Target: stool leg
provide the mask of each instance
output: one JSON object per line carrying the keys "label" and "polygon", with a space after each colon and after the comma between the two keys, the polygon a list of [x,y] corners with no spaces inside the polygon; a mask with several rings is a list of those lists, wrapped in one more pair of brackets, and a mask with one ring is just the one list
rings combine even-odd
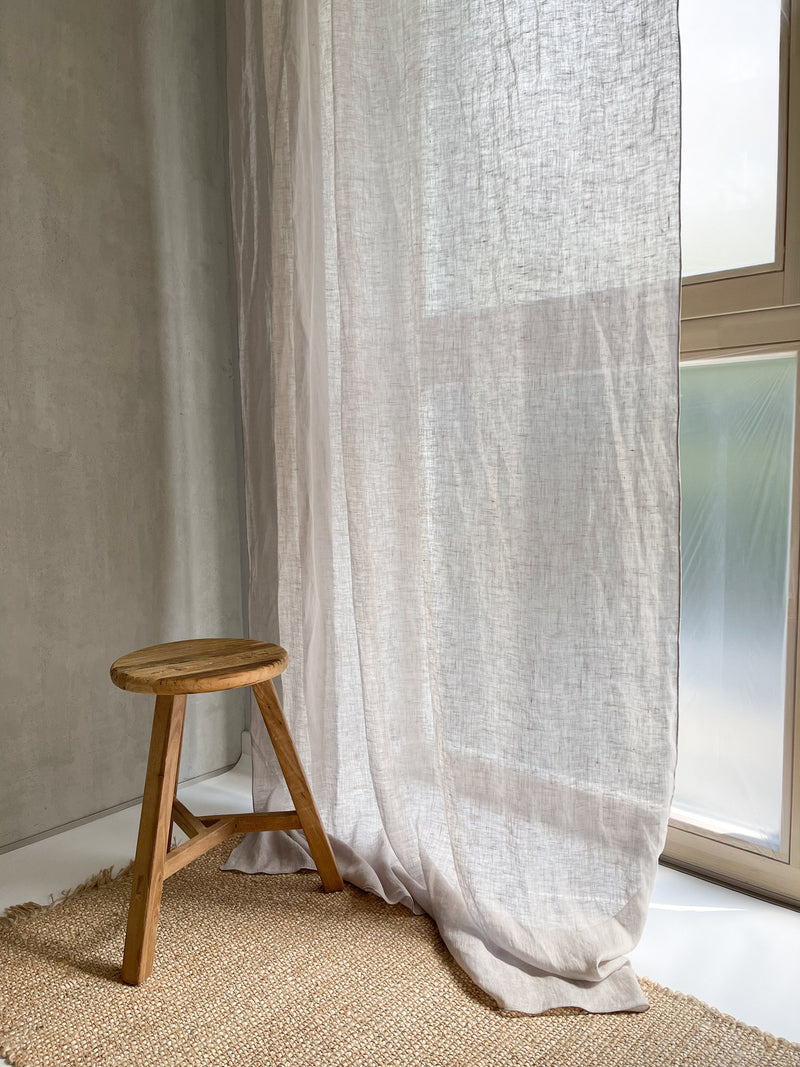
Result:
{"label": "stool leg", "polygon": [[186,695],[157,696],[152,732],[135,860],[122,971],[122,981],[135,986],[146,980],[152,969],[163,882],[164,866],[172,817],[172,806],[177,778],[186,701]]}
{"label": "stool leg", "polygon": [[326,892],[342,890],[344,884],[317,809],[307,780],[286,722],[272,680],[253,685],[253,690],[308,843],[309,848]]}
{"label": "stool leg", "polygon": [[178,765],[176,769],[175,778],[175,783],[173,795],[173,803],[170,814],[170,823],[167,840],[167,852],[172,851],[172,844],[175,827],[174,819],[172,817],[172,812],[174,809],[174,803],[177,799],[177,794],[179,782],[180,760],[180,754],[182,750],[183,735],[184,729],[184,719],[182,718],[180,730],[180,735],[177,742],[179,755]]}

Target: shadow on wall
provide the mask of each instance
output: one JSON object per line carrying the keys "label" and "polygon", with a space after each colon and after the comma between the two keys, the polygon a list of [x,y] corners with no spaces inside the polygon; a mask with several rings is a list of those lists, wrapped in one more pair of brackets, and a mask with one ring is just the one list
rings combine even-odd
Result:
{"label": "shadow on wall", "polygon": [[[0,316],[0,386],[8,406],[3,418],[2,545],[1,780],[0,847],[131,799],[141,793],[151,717],[151,699],[118,692],[107,678],[111,660],[135,647],[181,637],[242,634],[241,473],[225,144],[224,4],[171,0],[100,5],[83,0],[45,0],[35,5],[3,5],[0,11],[0,138],[4,146],[4,181],[0,187]],[[181,777],[196,776],[237,759],[246,698],[235,693],[191,701]]]}
{"label": "shadow on wall", "polygon": [[[164,486],[169,524],[162,548],[169,578],[159,612],[166,640],[187,636],[238,635],[244,633],[244,530],[239,399],[235,372],[236,344],[227,171],[224,2],[207,4],[161,1],[140,4],[139,35],[143,108],[150,158],[152,226],[164,416]],[[206,751],[238,749],[248,706],[247,694],[218,695],[191,701],[184,746],[185,762],[194,774],[208,769]],[[235,705],[237,713],[224,714],[227,705]]]}

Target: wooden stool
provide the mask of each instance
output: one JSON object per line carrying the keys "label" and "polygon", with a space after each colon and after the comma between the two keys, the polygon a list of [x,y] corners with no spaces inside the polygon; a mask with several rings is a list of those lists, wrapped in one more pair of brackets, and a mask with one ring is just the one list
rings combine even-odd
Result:
{"label": "wooden stool", "polygon": [[[146,980],[152,969],[163,881],[232,834],[247,831],[303,829],[326,893],[343,889],[343,882],[315,804],[271,679],[284,671],[289,660],[286,651],[279,646],[243,639],[205,639],[169,643],[150,647],[123,656],[111,666],[111,679],[120,689],[157,695],[135,860],[121,980],[135,986]],[[178,774],[187,694],[210,693],[251,685],[296,809],[282,812],[195,816],[176,797]],[[188,841],[170,851],[173,821],[190,837]]]}

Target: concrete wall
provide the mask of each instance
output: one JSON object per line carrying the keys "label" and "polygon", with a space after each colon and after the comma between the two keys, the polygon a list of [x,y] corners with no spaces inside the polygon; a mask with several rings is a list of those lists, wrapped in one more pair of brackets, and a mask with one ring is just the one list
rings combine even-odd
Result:
{"label": "concrete wall", "polygon": [[[0,555],[0,847],[141,795],[151,719],[151,698],[122,693],[109,681],[108,668],[117,655],[144,645],[189,636],[241,635],[244,631],[240,507],[241,481],[225,135],[223,0],[4,0],[0,5]],[[245,693],[190,699],[181,777],[195,776],[236,760],[245,716]]]}

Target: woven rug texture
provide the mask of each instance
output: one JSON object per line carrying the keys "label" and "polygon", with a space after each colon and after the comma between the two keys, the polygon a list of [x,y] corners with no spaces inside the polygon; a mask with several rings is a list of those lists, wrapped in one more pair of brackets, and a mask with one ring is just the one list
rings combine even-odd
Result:
{"label": "woven rug texture", "polygon": [[644,1014],[590,1015],[568,1008],[533,1017],[499,1011],[452,960],[429,919],[348,886],[343,893],[323,894],[316,873],[256,876],[218,870],[232,847],[229,841],[165,882],[154,971],[145,985],[134,989],[119,982],[131,875],[87,887],[50,909],[17,908],[0,925],[0,1052],[15,1067],[186,1067],[218,1065],[300,1067],[511,1067],[791,1067],[800,1067],[800,1046],[761,1033],[691,998],[641,980],[652,1007]]}

